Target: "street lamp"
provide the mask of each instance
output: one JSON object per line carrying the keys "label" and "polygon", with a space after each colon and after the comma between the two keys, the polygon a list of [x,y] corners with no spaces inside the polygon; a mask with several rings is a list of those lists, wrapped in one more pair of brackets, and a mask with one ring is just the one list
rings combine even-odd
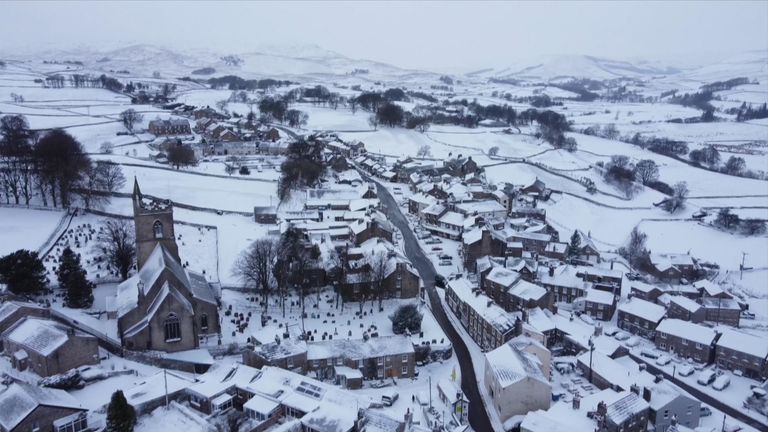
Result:
{"label": "street lamp", "polygon": [[592,383],[592,379],[593,373],[592,365],[593,353],[595,349],[594,340],[593,342],[593,337],[590,337],[589,340],[590,359],[589,362],[589,373],[588,380],[590,384]]}

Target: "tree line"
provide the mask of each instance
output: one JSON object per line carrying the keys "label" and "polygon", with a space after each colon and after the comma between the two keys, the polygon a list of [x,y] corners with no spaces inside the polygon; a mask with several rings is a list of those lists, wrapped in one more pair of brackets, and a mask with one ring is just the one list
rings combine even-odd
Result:
{"label": "tree line", "polygon": [[125,183],[125,178],[119,166],[108,161],[92,161],[78,141],[63,129],[54,129],[41,133],[30,129],[25,117],[20,115],[8,115],[0,118],[0,190],[7,203],[30,205],[34,199],[39,199],[44,206],[69,207],[78,202],[87,208],[100,206],[108,202],[110,193],[121,189]]}
{"label": "tree line", "polygon": [[218,89],[225,88],[231,90],[264,90],[275,87],[287,86],[293,84],[291,81],[285,80],[278,80],[269,78],[261,79],[253,79],[247,80],[234,75],[228,75],[220,77],[207,79],[208,84],[214,89]]}

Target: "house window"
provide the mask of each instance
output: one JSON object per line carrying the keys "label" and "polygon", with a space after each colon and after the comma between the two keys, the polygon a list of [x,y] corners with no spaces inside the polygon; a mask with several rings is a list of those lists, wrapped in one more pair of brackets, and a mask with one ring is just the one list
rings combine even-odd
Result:
{"label": "house window", "polygon": [[78,432],[86,430],[88,428],[87,421],[87,417],[84,415],[80,415],[66,423],[56,426],[56,432]]}
{"label": "house window", "polygon": [[407,363],[408,361],[408,355],[406,354],[405,353],[402,357],[402,359],[403,363]]}
{"label": "house window", "polygon": [[201,319],[201,330],[206,331],[208,330],[208,318],[207,314],[202,314]]}
{"label": "house window", "polygon": [[403,375],[407,375],[408,373],[408,367],[407,365],[403,365],[401,371]]}
{"label": "house window", "polygon": [[377,360],[378,365],[383,365],[384,361],[384,358],[383,357],[379,357]]}
{"label": "house window", "polygon": [[288,356],[286,360],[286,364],[287,368],[292,368],[293,366],[293,357]]}
{"label": "house window", "polygon": [[159,221],[155,221],[153,227],[154,239],[159,239],[163,238],[163,226],[161,222]]}
{"label": "house window", "polygon": [[181,340],[181,335],[180,320],[174,313],[170,313],[164,323],[165,337],[165,342],[175,342]]}

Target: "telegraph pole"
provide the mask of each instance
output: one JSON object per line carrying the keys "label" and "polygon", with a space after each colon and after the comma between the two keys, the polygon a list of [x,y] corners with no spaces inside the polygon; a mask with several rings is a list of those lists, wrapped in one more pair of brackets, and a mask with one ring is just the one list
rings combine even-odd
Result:
{"label": "telegraph pole", "polygon": [[744,279],[743,278],[743,272],[745,264],[745,258],[747,254],[747,253],[742,251],[742,261],[740,267],[740,280]]}

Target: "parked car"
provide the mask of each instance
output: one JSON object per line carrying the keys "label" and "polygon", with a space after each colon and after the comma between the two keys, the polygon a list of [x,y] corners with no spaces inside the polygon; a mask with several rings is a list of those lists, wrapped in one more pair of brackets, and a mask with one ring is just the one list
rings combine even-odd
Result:
{"label": "parked car", "polygon": [[630,338],[630,336],[627,332],[619,331],[614,336],[615,339],[619,341],[624,341]]}
{"label": "parked car", "polygon": [[685,364],[687,365],[683,365],[676,369],[676,373],[684,377],[685,377],[689,376],[693,374],[695,369],[690,365]]}
{"label": "parked car", "polygon": [[392,389],[389,389],[383,393],[382,396],[382,403],[386,406],[392,406],[397,399],[398,399],[399,395],[397,392]]}
{"label": "parked car", "polygon": [[744,319],[754,320],[756,317],[757,316],[753,313],[748,311],[742,311],[741,314],[741,318]]}
{"label": "parked car", "polygon": [[445,288],[446,286],[446,279],[441,275],[435,275],[434,282],[435,282],[435,286],[441,288]]}
{"label": "parked car", "polygon": [[625,343],[627,347],[634,347],[640,344],[640,339],[641,338],[634,336],[627,339]]}
{"label": "parked car", "polygon": [[447,254],[440,254],[439,257],[442,260],[452,260],[452,256]]}
{"label": "parked car", "polygon": [[712,387],[716,390],[720,391],[724,389],[729,386],[730,382],[730,378],[729,376],[724,374],[717,377],[712,384]]}
{"label": "parked car", "polygon": [[439,262],[439,266],[450,266],[452,265],[452,261],[450,260],[440,260]]}
{"label": "parked car", "polygon": [[671,357],[667,355],[661,355],[656,359],[655,363],[660,366],[664,366],[668,365],[671,361]]}
{"label": "parked car", "polygon": [[582,321],[589,325],[595,326],[595,322],[593,318],[587,314],[586,313],[582,313],[579,317]]}
{"label": "parked car", "polygon": [[702,405],[700,408],[700,416],[703,417],[710,416],[712,415],[712,411],[709,407],[705,406]]}
{"label": "parked car", "polygon": [[706,386],[712,383],[716,378],[716,373],[710,369],[706,369],[699,373],[697,379],[697,383],[701,385]]}
{"label": "parked car", "polygon": [[441,244],[442,242],[442,240],[436,237],[434,237],[424,242],[427,244]]}
{"label": "parked car", "polygon": [[653,359],[657,359],[660,357],[659,354],[654,351],[643,349],[640,354],[641,356]]}
{"label": "parked car", "polygon": [[603,331],[604,334],[612,337],[619,333],[619,329],[615,327],[605,327]]}
{"label": "parked car", "polygon": [[431,234],[427,232],[420,232],[422,233],[417,233],[416,237],[418,238],[416,239],[427,239],[431,237]]}

